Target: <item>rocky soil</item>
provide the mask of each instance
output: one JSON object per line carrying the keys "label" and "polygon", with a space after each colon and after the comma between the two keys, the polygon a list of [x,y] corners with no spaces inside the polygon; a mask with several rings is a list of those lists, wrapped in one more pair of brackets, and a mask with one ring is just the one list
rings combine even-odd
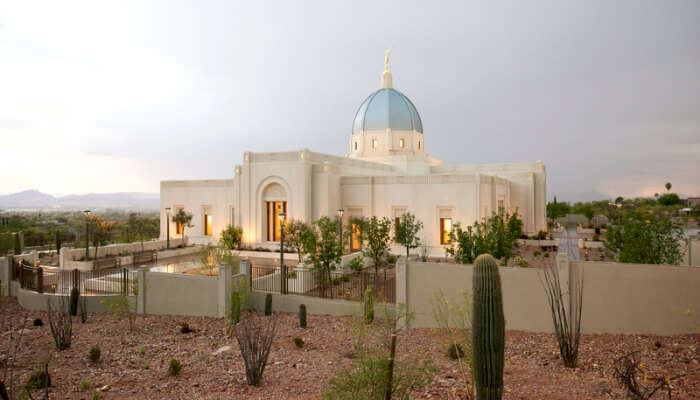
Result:
{"label": "rocky soil", "polygon": [[[308,329],[299,329],[296,314],[283,314],[261,387],[251,387],[246,384],[243,364],[236,341],[226,334],[226,323],[223,319],[164,316],[139,316],[135,332],[129,332],[127,322],[109,314],[91,315],[85,325],[75,318],[72,347],[59,353],[54,347],[45,312],[27,312],[28,322],[17,361],[19,381],[26,382],[37,361],[49,358],[52,384],[50,399],[91,399],[96,390],[101,399],[318,399],[327,387],[327,380],[341,369],[352,366],[354,361],[347,357],[352,341],[347,318],[308,315]],[[560,360],[554,335],[509,330],[507,334],[504,399],[622,399],[626,395],[612,377],[612,366],[615,359],[631,351],[638,351],[651,376],[686,375],[672,382],[674,399],[700,399],[700,335],[666,336],[634,335],[584,335],[581,341],[579,368],[566,369]],[[464,399],[465,380],[460,376],[458,364],[445,356],[445,338],[433,330],[420,329],[399,333],[397,350],[400,358],[417,356],[431,359],[439,369],[429,387],[413,393],[412,399]],[[8,335],[5,324],[11,320],[16,330],[25,313],[12,298],[0,305],[0,350],[4,352]],[[173,357],[183,363],[181,376],[168,376],[168,363]],[[93,365],[86,359],[91,346],[101,347],[101,361]],[[180,322],[187,322],[194,332],[186,334],[180,333]],[[297,348],[292,341],[297,336],[306,341],[303,348]],[[44,326],[31,326],[33,318],[42,318]]]}

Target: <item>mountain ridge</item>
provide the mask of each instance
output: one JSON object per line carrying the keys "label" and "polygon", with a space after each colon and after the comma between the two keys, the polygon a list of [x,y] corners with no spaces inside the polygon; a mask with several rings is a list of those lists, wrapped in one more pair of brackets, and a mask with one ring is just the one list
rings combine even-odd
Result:
{"label": "mountain ridge", "polygon": [[54,196],[35,189],[30,189],[15,193],[0,195],[0,208],[23,210],[53,209],[58,210],[71,210],[88,208],[99,209],[109,208],[139,210],[158,210],[160,201],[158,193],[140,192],[91,193],[83,194],[71,194],[63,196]]}

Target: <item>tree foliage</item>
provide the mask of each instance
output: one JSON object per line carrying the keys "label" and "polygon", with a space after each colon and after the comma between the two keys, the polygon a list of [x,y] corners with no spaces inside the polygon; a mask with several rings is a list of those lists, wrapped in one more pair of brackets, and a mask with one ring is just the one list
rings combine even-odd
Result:
{"label": "tree foliage", "polygon": [[416,219],[415,215],[409,212],[402,215],[398,225],[396,234],[397,242],[406,248],[406,256],[408,259],[410,249],[419,247],[421,245],[421,241],[417,234],[423,227],[423,223]]}
{"label": "tree foliage", "polygon": [[512,250],[517,240],[522,234],[522,222],[518,212],[508,213],[502,208],[495,212],[489,217],[480,222],[476,222],[473,227],[469,226],[465,229],[458,223],[454,225],[451,234],[451,240],[452,246],[446,251],[455,257],[456,261],[460,263],[471,264],[481,254],[488,253],[499,259],[503,259],[504,265],[512,255]]}
{"label": "tree foliage", "polygon": [[374,261],[376,275],[380,266],[382,264],[387,253],[391,242],[391,222],[388,218],[384,217],[380,219],[374,216],[364,221],[362,228],[363,239],[366,243],[363,247],[363,255],[370,258]]}
{"label": "tree foliage", "polygon": [[190,228],[194,226],[191,223],[193,216],[193,214],[185,211],[184,209],[178,209],[177,213],[172,217],[172,222],[178,224],[182,225],[182,231],[183,247],[185,244],[185,234],[186,228]]}
{"label": "tree foliage", "polygon": [[128,227],[131,232],[135,233],[141,244],[141,248],[143,251],[143,243],[146,238],[155,236],[159,230],[159,226],[155,224],[153,219],[141,214],[134,213],[130,213],[129,218],[127,222]]}
{"label": "tree foliage", "polygon": [[569,204],[565,202],[556,202],[556,200],[553,202],[549,202],[547,205],[547,217],[550,219],[555,219],[563,217],[570,213],[570,208],[571,208]]}
{"label": "tree foliage", "polygon": [[681,201],[678,195],[674,193],[669,193],[659,196],[657,200],[659,202],[658,203],[664,206],[669,206],[678,205],[682,202]]}
{"label": "tree foliage", "polygon": [[93,245],[95,248],[95,254],[94,258],[97,259],[98,255],[99,246],[106,243],[111,237],[112,232],[116,225],[116,222],[108,221],[105,220],[101,217],[95,215],[91,215],[87,217],[91,228],[90,230],[92,235],[93,241]]}
{"label": "tree foliage", "polygon": [[219,243],[221,247],[228,250],[232,250],[236,249],[241,245],[242,237],[243,232],[241,227],[236,226],[232,225],[228,225],[226,228],[221,231],[220,236]]}
{"label": "tree foliage", "polygon": [[286,246],[295,251],[298,255],[300,264],[304,262],[304,255],[306,250],[313,251],[315,246],[315,236],[312,227],[300,220],[291,219],[285,222],[285,242]]}
{"label": "tree foliage", "polygon": [[339,239],[338,221],[324,216],[315,222],[312,232],[313,238],[308,237],[304,250],[306,253],[306,259],[312,264],[314,269],[321,274],[321,283],[330,285],[331,281],[330,272],[340,263],[342,254],[342,246]]}
{"label": "tree foliage", "polygon": [[684,237],[684,231],[682,225],[662,216],[642,211],[629,211],[614,225],[609,229],[606,235],[605,246],[617,254],[617,260],[624,263],[664,264],[677,265],[681,262],[684,252],[682,241]]}

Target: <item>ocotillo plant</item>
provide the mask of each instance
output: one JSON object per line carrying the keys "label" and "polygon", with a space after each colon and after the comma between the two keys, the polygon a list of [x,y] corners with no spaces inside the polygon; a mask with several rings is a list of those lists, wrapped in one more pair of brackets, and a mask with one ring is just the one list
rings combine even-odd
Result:
{"label": "ocotillo plant", "polygon": [[306,310],[306,306],[302,303],[299,307],[299,324],[301,328],[307,328]]}
{"label": "ocotillo plant", "polygon": [[271,294],[267,294],[265,300],[265,314],[266,316],[270,316],[272,313],[272,296]]}
{"label": "ocotillo plant", "polygon": [[505,334],[505,324],[500,277],[496,260],[488,254],[478,256],[474,264],[473,287],[473,358],[474,376],[478,400],[497,400],[502,398]]}
{"label": "ocotillo plant", "polygon": [[72,316],[76,316],[77,314],[78,308],[78,304],[80,293],[78,289],[74,287],[71,291],[70,294],[70,315]]}

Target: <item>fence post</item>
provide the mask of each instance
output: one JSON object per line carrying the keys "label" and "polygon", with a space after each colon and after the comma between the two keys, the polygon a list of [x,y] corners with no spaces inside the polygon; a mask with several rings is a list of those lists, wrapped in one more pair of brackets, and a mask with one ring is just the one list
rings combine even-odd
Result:
{"label": "fence post", "polygon": [[24,289],[25,285],[24,275],[25,275],[24,271],[24,267],[20,260],[19,264],[20,272],[20,287]]}
{"label": "fence post", "polygon": [[72,287],[75,288],[77,288],[79,292],[80,291],[79,278],[80,278],[79,275],[80,271],[77,268],[72,271]]}
{"label": "fence post", "polygon": [[38,267],[36,271],[37,277],[37,292],[41,294],[43,293],[43,269],[42,267]]}

